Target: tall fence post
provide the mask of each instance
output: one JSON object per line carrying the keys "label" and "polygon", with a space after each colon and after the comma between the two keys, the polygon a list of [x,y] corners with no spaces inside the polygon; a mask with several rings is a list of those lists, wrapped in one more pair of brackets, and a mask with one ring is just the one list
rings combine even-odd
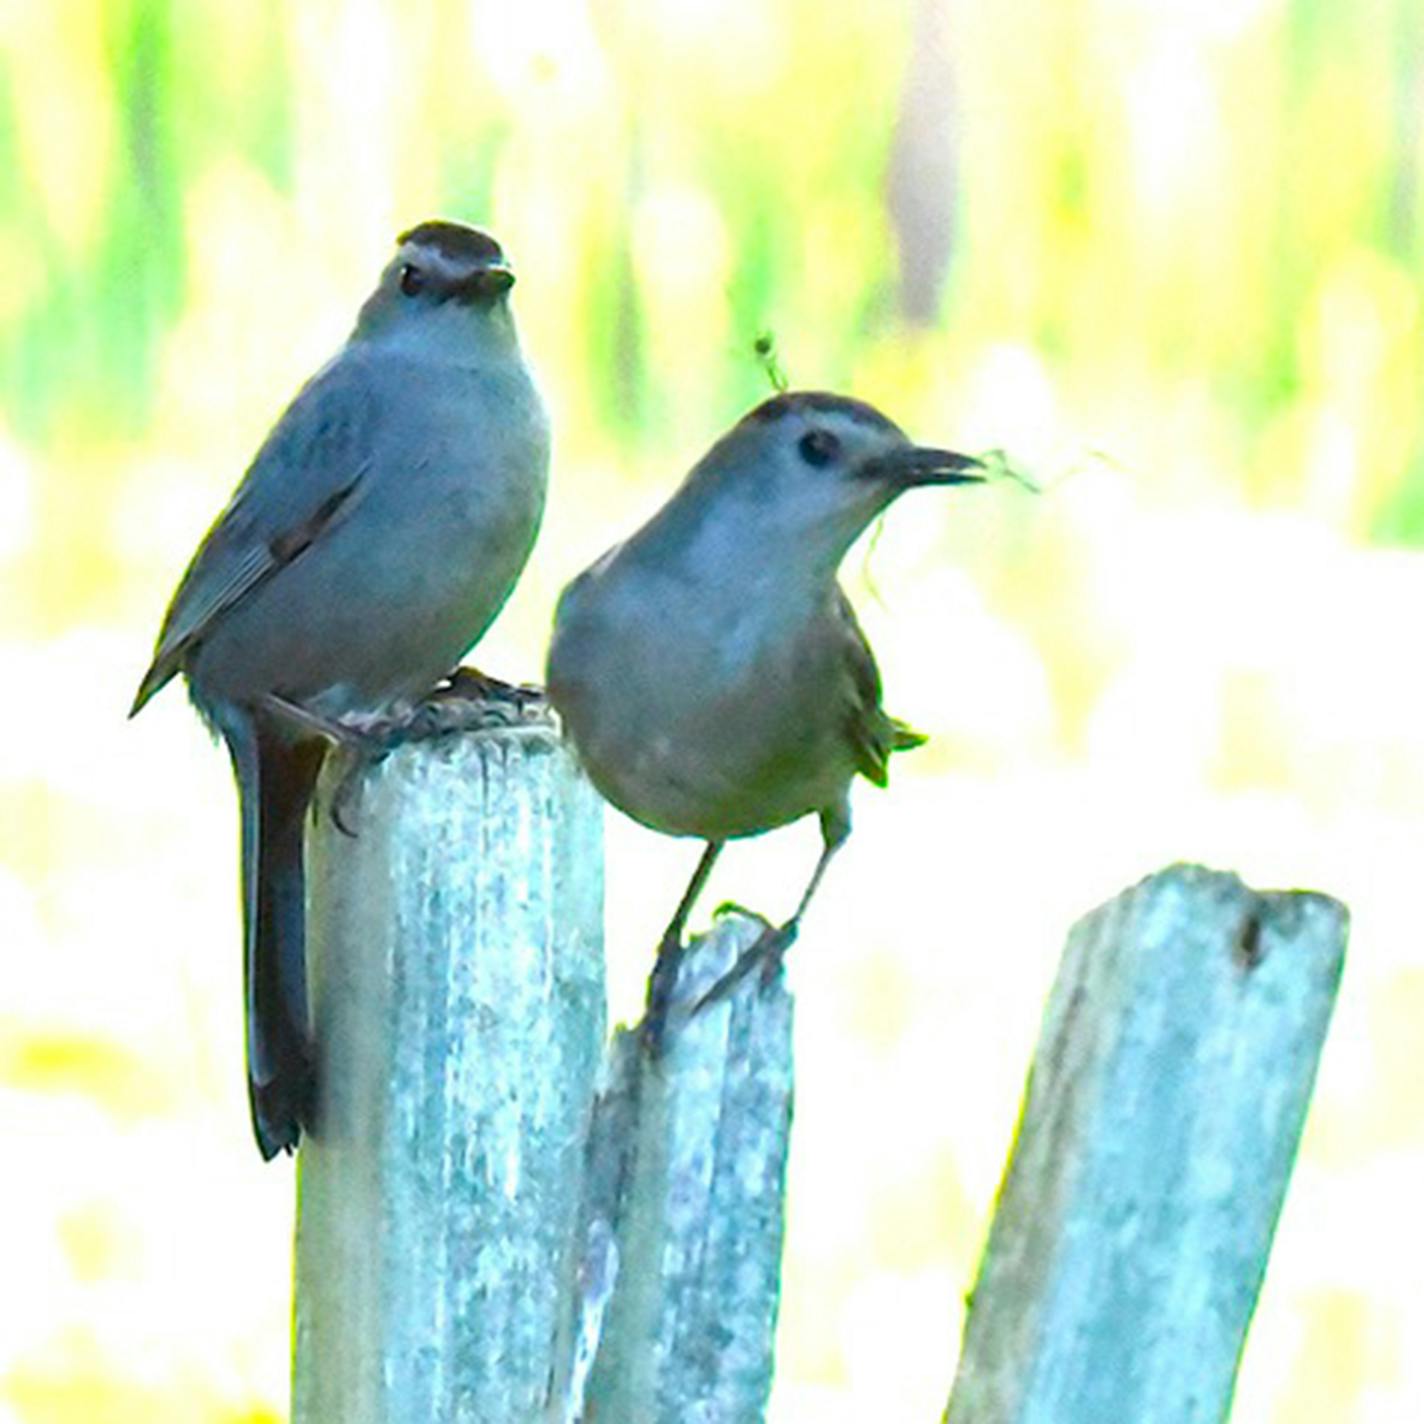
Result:
{"label": "tall fence post", "polygon": [[294,1424],[502,1424],[537,1419],[545,1399],[570,1273],[584,1146],[605,1038],[601,805],[574,767],[545,714],[516,723],[412,742],[360,777],[354,838],[322,819],[311,839],[309,969],[322,1094],[317,1130],[300,1147],[296,1253]]}
{"label": "tall fence post", "polygon": [[1253,892],[1233,875],[1177,865],[1149,878],[1080,921],[1072,930],[1049,1003],[1017,1133],[969,1311],[946,1424],[1223,1424],[1229,1414],[1236,1373],[1290,1175],[1343,964],[1348,918],[1344,906],[1320,894]]}

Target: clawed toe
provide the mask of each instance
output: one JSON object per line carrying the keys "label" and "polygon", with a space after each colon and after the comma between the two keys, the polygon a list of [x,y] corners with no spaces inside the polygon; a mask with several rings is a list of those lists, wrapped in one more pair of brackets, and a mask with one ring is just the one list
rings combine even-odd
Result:
{"label": "clawed toe", "polygon": [[769,985],[780,971],[786,953],[797,937],[798,927],[794,920],[780,927],[767,926],[752,946],[742,953],[727,972],[692,1004],[691,1015],[695,1016],[728,997],[749,974],[760,968],[762,984]]}
{"label": "clawed toe", "polygon": [[640,1033],[642,1047],[649,1057],[655,1060],[661,1057],[665,1046],[669,1019],[682,959],[685,951],[680,941],[664,939],[660,946],[649,978],[645,1011]]}
{"label": "clawed toe", "polygon": [[763,986],[770,986],[782,971],[784,966],[785,955],[797,938],[798,928],[795,923],[788,923],[777,930],[770,936],[766,937],[766,948],[761,954],[761,982]]}
{"label": "clawed toe", "polygon": [[532,685],[514,685],[490,677],[473,669],[461,667],[455,670],[444,684],[436,688],[401,718],[393,721],[390,731],[395,742],[427,739],[454,733],[520,725],[542,716],[546,704],[543,689]]}
{"label": "clawed toe", "polygon": [[396,748],[410,738],[409,727],[415,713],[404,713],[399,716],[348,726],[346,739],[338,750],[343,766],[328,801],[328,815],[333,825],[344,835],[355,839],[363,775],[386,759]]}
{"label": "clawed toe", "polygon": [[355,840],[357,834],[354,823],[359,801],[358,789],[360,773],[374,762],[353,756],[343,771],[331,795],[328,807],[328,816],[331,823],[340,833]]}

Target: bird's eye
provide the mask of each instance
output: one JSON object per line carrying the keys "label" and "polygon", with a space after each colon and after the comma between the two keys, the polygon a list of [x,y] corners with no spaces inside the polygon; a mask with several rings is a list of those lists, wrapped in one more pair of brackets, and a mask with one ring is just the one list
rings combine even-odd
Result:
{"label": "bird's eye", "polygon": [[814,466],[823,466],[829,463],[838,455],[840,448],[840,441],[828,431],[817,429],[809,432],[801,437],[798,445],[799,453],[805,462]]}
{"label": "bird's eye", "polygon": [[403,294],[409,297],[417,295],[424,287],[426,279],[425,274],[422,270],[410,263],[406,263],[402,266],[400,274],[400,288]]}

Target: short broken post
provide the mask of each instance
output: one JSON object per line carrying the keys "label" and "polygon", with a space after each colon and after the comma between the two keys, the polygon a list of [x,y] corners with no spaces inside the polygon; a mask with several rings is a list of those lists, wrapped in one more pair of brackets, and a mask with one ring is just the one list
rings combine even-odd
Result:
{"label": "short broken post", "polygon": [[784,1218],[783,1199],[792,1112],[792,1001],[779,968],[770,981],[748,974],[726,999],[687,1019],[684,1011],[715,985],[766,928],[763,921],[736,911],[722,916],[712,931],[694,941],[681,965],[672,1000],[672,1025],[661,1061],[650,1061],[635,1030],[619,1029],[610,1048],[608,1074],[591,1135],[582,1228],[583,1286],[573,1300],[573,1353],[560,1421],[637,1421],[641,1424],[760,1424],[772,1385]]}
{"label": "short broken post", "polygon": [[1343,964],[1348,918],[1343,905],[1320,894],[1253,892],[1233,875],[1177,865],[1150,878],[1080,921],[1072,931],[1046,1013],[1017,1133],[969,1311],[946,1424],[1222,1424],[1228,1416],[1239,1361],[1289,1180]]}

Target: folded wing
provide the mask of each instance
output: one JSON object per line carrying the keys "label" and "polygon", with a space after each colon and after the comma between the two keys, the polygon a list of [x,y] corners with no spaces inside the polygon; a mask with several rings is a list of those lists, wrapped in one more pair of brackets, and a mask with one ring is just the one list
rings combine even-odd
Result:
{"label": "folded wing", "polygon": [[372,427],[380,415],[377,402],[362,373],[349,363],[333,362],[307,384],[268,436],[234,495],[201,544],[178,587],[162,625],[152,664],[141,682],[129,715],[134,715],[182,666],[187,655],[230,610],[302,555],[348,512],[358,495],[373,449]]}
{"label": "folded wing", "polygon": [[834,613],[841,638],[841,655],[846,674],[843,728],[860,772],[875,784],[883,787],[887,784],[889,758],[892,752],[910,749],[923,744],[927,739],[904,723],[886,713],[881,705],[882,683],[873,653],[844,591],[836,587]]}

